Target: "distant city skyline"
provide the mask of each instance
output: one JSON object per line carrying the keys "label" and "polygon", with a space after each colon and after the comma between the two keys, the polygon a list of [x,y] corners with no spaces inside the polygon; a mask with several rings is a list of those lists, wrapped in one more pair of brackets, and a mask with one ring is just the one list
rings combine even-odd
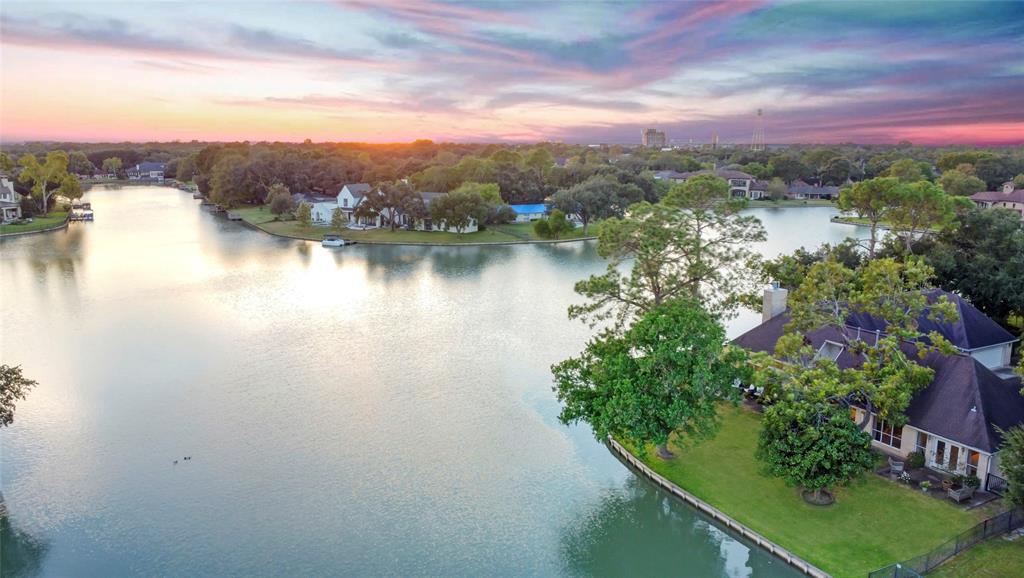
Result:
{"label": "distant city skyline", "polygon": [[757,109],[763,108],[766,144],[811,143],[1024,144],[1024,2],[771,2],[547,3],[358,1],[274,4],[267,2],[150,3],[6,1],[0,7],[0,55],[2,59],[0,139],[94,141],[244,140],[401,142],[424,138],[439,141],[507,142],[640,143],[642,129],[656,127],[674,143],[709,142],[716,133],[722,143],[750,144]]}

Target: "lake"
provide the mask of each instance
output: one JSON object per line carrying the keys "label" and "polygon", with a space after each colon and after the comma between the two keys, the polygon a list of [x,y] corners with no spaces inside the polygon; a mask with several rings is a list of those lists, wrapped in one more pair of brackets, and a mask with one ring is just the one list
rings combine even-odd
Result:
{"label": "lake", "polygon": [[[565,317],[575,281],[605,268],[591,243],[479,247],[354,246],[327,250],[314,243],[272,237],[202,210],[190,194],[162,186],[90,190],[96,220],[61,231],[0,242],[0,348],[3,363],[18,364],[40,384],[18,408],[13,426],[2,430],[2,494],[10,516],[4,523],[4,573],[50,576],[491,575],[651,575],[797,577],[788,565],[739,539],[625,469],[585,428],[559,425],[549,365],[580,351],[591,330]],[[828,222],[833,208],[753,209],[767,227],[766,256],[840,240],[857,229]],[[730,323],[730,336],[756,325],[760,314],[747,312]]]}

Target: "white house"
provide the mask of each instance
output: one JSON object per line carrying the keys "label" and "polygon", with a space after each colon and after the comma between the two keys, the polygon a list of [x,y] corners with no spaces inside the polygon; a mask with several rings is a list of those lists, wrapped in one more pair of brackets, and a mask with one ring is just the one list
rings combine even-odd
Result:
{"label": "white house", "polygon": [[144,162],[130,168],[126,172],[129,180],[152,180],[160,182],[164,180],[165,163],[153,162]]}
{"label": "white house", "polygon": [[336,199],[336,207],[342,209],[346,216],[348,222],[365,226],[379,227],[382,223],[379,217],[367,217],[357,218],[353,216],[353,212],[363,201],[373,188],[367,183],[344,184]]}
{"label": "white house", "polygon": [[5,222],[21,218],[21,212],[20,203],[21,197],[15,190],[13,184],[5,174],[0,177],[0,221]]}
{"label": "white house", "polygon": [[336,198],[330,197],[297,194],[293,196],[296,207],[300,203],[304,203],[309,205],[311,209],[311,220],[314,224],[321,225],[329,225],[333,216],[333,210],[338,207]]}

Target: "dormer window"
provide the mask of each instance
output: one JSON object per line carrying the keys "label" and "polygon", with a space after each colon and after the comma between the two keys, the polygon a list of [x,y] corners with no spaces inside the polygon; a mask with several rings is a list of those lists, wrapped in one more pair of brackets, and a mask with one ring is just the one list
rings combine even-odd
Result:
{"label": "dormer window", "polygon": [[835,342],[826,340],[819,349],[816,355],[816,358],[829,359],[835,362],[844,350],[844,346]]}

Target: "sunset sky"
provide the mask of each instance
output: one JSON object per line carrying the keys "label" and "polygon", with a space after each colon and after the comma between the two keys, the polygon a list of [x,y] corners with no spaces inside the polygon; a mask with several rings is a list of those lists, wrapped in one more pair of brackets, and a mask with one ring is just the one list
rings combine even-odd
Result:
{"label": "sunset sky", "polygon": [[907,2],[747,3],[709,4],[689,2],[406,2],[395,0],[340,2],[26,2],[2,1],[2,110],[0,136],[4,142],[45,139],[93,141],[158,140],[410,141],[418,138],[463,141],[639,142],[642,127],[661,127],[674,142],[707,142],[715,132],[723,142],[750,142],[756,108],[764,108],[767,142],[880,142],[1024,144],[1024,2]]}

